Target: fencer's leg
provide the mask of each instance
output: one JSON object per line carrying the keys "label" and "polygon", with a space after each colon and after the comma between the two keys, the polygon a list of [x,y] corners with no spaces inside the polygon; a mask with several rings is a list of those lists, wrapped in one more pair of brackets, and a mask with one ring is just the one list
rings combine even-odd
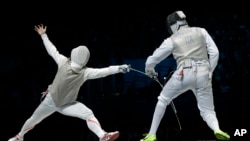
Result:
{"label": "fencer's leg", "polygon": [[214,106],[213,92],[212,87],[212,83],[210,78],[209,80],[209,70],[208,66],[204,65],[205,66],[201,66],[197,67],[196,72],[197,72],[196,77],[196,85],[197,87],[193,89],[192,90],[196,98],[197,102],[198,109],[200,110],[200,114],[203,119],[207,124],[213,131],[219,129],[219,126],[215,111]]}
{"label": "fencer's leg", "polygon": [[[217,139],[222,140],[230,140],[230,135],[225,132],[224,132],[220,129],[218,120],[216,116],[216,111],[215,113],[214,107],[213,96],[211,88],[204,88],[206,89],[202,89],[202,91],[198,90],[196,94],[195,93],[197,99],[198,105],[198,107],[200,111],[201,116],[203,119],[207,124],[213,131]],[[203,91],[204,90],[206,91]]]}
{"label": "fencer's leg", "polygon": [[200,88],[195,91],[193,91],[195,95],[197,101],[198,109],[200,110],[200,114],[203,119],[207,124],[213,131],[219,129],[219,125],[214,108],[213,92],[212,91],[211,85],[203,88]]}
{"label": "fencer's leg", "polygon": [[163,88],[158,98],[158,101],[156,105],[151,126],[149,133],[149,135],[152,134],[156,134],[157,128],[158,128],[166,109],[167,105],[169,105],[171,101],[177,97],[188,89],[188,88],[186,85],[184,88],[180,85],[176,85],[181,83],[182,82],[174,77],[171,77],[170,79]]}
{"label": "fencer's leg", "polygon": [[166,99],[163,95],[159,95],[161,96],[158,96],[158,102],[157,102],[153,116],[153,120],[152,121],[150,130],[148,134],[149,135],[151,135],[156,134],[157,130],[162,119],[165,113],[166,108],[167,106],[170,102],[170,101],[167,97]]}
{"label": "fencer's leg", "polygon": [[23,137],[26,133],[32,129],[45,118],[52,114],[54,112],[55,112],[54,104],[51,98],[52,97],[47,96],[44,100],[36,109],[30,118],[26,120],[24,124],[21,129],[21,130],[18,134],[18,136],[22,137],[23,139]]}
{"label": "fencer's leg", "polygon": [[79,102],[74,102],[72,103],[62,107],[58,112],[60,112],[62,114],[69,116],[76,117],[81,119],[86,120],[88,128],[93,132],[100,138],[104,136],[105,132],[101,127],[100,123],[94,115],[91,109],[90,109],[86,106],[83,104]]}
{"label": "fencer's leg", "polygon": [[100,139],[100,141],[112,141],[116,140],[119,136],[120,135],[119,131],[109,132],[104,131],[101,127],[99,121],[95,118],[97,117],[92,116],[94,117],[92,117],[88,119],[87,120],[87,125],[89,129],[93,132],[97,134]]}

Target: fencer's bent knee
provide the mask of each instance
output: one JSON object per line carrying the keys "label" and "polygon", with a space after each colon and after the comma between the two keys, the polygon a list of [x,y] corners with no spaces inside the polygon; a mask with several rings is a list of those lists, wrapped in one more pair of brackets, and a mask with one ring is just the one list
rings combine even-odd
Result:
{"label": "fencer's bent knee", "polygon": [[171,100],[170,99],[165,97],[162,95],[158,96],[159,103],[160,102],[165,105],[168,105],[169,104]]}

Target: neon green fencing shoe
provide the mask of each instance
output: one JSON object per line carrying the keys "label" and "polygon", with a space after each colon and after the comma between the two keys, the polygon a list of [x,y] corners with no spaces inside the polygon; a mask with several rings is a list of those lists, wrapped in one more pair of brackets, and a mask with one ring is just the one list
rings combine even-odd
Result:
{"label": "neon green fencing shoe", "polygon": [[214,134],[218,140],[230,140],[230,136],[226,133],[220,130],[216,130],[215,129]]}
{"label": "neon green fencing shoe", "polygon": [[156,135],[154,134],[152,135],[146,135],[146,137],[145,138],[140,140],[141,141],[157,141]]}

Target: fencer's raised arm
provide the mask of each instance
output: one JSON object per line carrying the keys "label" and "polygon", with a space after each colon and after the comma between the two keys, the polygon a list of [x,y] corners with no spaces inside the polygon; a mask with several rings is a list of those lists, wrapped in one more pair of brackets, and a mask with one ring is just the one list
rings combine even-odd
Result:
{"label": "fencer's raised arm", "polygon": [[34,30],[40,35],[44,34],[45,32],[46,34],[47,26],[45,26],[42,24],[34,26]]}
{"label": "fencer's raised arm", "polygon": [[67,60],[67,58],[59,53],[57,49],[54,44],[50,41],[46,33],[47,27],[48,26],[45,26],[42,24],[38,25],[36,25],[34,29],[41,37],[43,41],[43,43],[48,53],[55,61],[58,65],[60,67],[63,63],[63,62]]}

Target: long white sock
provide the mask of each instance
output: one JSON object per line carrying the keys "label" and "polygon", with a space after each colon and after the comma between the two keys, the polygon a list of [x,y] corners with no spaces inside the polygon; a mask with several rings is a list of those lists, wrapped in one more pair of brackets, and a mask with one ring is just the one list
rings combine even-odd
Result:
{"label": "long white sock", "polygon": [[105,130],[104,132],[100,125],[99,121],[94,117],[91,118],[87,120],[87,125],[89,129],[93,132],[100,138],[104,136],[105,132]]}
{"label": "long white sock", "polygon": [[149,135],[156,134],[156,132],[158,128],[163,116],[164,116],[167,105],[162,102],[163,101],[158,101],[157,105],[156,105],[154,113],[153,118],[151,125],[150,132],[149,130]]}
{"label": "long white sock", "polygon": [[216,116],[214,112],[210,112],[212,113],[207,113],[202,116],[204,120],[210,128],[214,131],[215,130],[219,130],[220,128],[219,129],[219,124]]}
{"label": "long white sock", "polygon": [[19,135],[22,139],[24,135],[29,131],[34,128],[34,127],[37,122],[37,121],[34,120],[33,116],[31,117],[27,120],[26,121],[21,129],[21,130],[18,135]]}

